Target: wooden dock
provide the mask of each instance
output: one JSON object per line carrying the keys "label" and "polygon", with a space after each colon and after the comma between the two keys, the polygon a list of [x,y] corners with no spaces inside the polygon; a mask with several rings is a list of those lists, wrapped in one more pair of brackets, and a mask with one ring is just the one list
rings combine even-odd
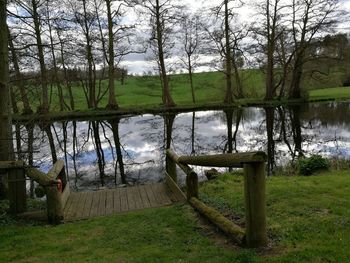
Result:
{"label": "wooden dock", "polygon": [[87,192],[71,192],[64,209],[64,221],[68,222],[77,220],[90,218],[138,210],[155,207],[160,207],[170,205],[179,202],[184,202],[185,198],[175,191],[172,191],[165,183],[159,183],[157,184],[153,184],[103,190]]}

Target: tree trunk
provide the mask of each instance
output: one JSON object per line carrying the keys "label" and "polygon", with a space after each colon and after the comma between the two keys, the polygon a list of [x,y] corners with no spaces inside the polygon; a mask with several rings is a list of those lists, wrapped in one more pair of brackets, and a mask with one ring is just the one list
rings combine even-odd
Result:
{"label": "tree trunk", "polygon": [[[6,22],[6,1],[0,1],[0,147],[0,161],[6,161],[14,159],[13,158],[12,127],[11,112],[11,105],[9,88],[8,83],[8,34]],[[0,196],[6,196],[8,188],[7,176],[0,175]]]}
{"label": "tree trunk", "polygon": [[40,65],[41,76],[42,98],[41,104],[39,108],[38,107],[38,112],[43,113],[47,113],[49,110],[48,88],[47,85],[47,74],[44,55],[44,50],[41,37],[40,26],[41,28],[40,20],[37,8],[37,2],[36,0],[32,0],[32,2],[33,14],[32,12],[36,40],[38,52],[38,57]]}
{"label": "tree trunk", "polygon": [[292,77],[290,86],[289,97],[291,99],[298,99],[302,97],[301,94],[301,82],[303,71],[303,69],[302,54],[296,54],[295,62],[294,65],[292,73]]}
{"label": "tree trunk", "polygon": [[171,96],[170,92],[169,83],[164,60],[163,41],[163,25],[163,21],[161,21],[161,16],[160,9],[159,0],[156,0],[156,26],[157,40],[158,52],[158,56],[161,72],[160,71],[162,81],[163,101],[163,105],[167,107],[171,107],[176,106],[176,105]]}
{"label": "tree trunk", "polygon": [[52,81],[56,84],[58,92],[59,99],[60,111],[63,111],[65,107],[65,103],[64,99],[63,92],[61,84],[59,80],[58,74],[58,70],[57,65],[55,52],[54,47],[54,40],[52,34],[52,28],[51,23],[52,22],[48,21],[49,34],[50,42],[51,52],[53,63],[53,67],[54,81]]}
{"label": "tree trunk", "polygon": [[225,103],[230,104],[233,102],[232,85],[232,60],[230,42],[230,38],[229,15],[228,4],[228,0],[225,0],[224,5],[225,3],[225,39],[226,67],[226,93],[224,101]]}
{"label": "tree trunk", "polygon": [[89,92],[88,101],[88,108],[95,108],[97,107],[96,102],[96,97],[95,84],[93,80],[93,59],[91,41],[90,33],[90,29],[88,23],[88,17],[86,5],[86,0],[83,0],[84,18],[85,35],[86,41],[86,47],[88,67],[88,94]]}
{"label": "tree trunk", "polygon": [[113,22],[111,8],[111,1],[109,0],[105,0],[107,8],[108,28],[108,32],[109,38],[108,47],[109,59],[108,64],[109,68],[108,75],[108,81],[109,98],[107,108],[112,109],[117,109],[118,105],[116,100],[114,84],[114,41],[113,26]]}
{"label": "tree trunk", "polygon": [[16,85],[19,89],[23,106],[23,114],[32,114],[33,112],[30,106],[25,86],[20,70],[18,58],[17,53],[14,46],[10,33],[9,28],[8,30],[9,46],[11,53],[13,66],[14,66],[16,82]]}
{"label": "tree trunk", "polygon": [[188,70],[190,82],[191,89],[192,101],[195,104],[196,103],[195,98],[195,94],[193,80],[193,75],[192,64],[191,57],[188,53]]}

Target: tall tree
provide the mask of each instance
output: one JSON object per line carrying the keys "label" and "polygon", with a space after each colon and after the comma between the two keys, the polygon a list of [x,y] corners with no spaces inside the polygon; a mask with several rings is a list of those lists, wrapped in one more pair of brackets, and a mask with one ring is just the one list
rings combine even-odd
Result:
{"label": "tall tree", "polygon": [[22,74],[21,73],[17,51],[15,48],[11,34],[9,29],[8,28],[9,48],[11,52],[11,60],[13,65],[16,81],[15,79],[15,83],[20,92],[21,98],[23,105],[23,113],[25,114],[29,114],[33,113],[33,112],[30,106],[26,88],[25,85]]}
{"label": "tall tree", "polygon": [[[1,115],[0,120],[0,161],[9,160],[13,158],[12,131],[11,108],[11,104],[8,80],[8,33],[6,21],[6,7],[7,1],[3,0],[0,3],[0,111]],[[0,189],[0,197],[2,194],[6,194],[7,184],[5,176],[1,176]]]}
{"label": "tall tree", "polygon": [[192,98],[192,102],[195,103],[195,90],[193,80],[193,74],[194,70],[198,65],[198,61],[199,57],[198,54],[201,34],[200,33],[200,23],[199,16],[195,16],[185,15],[182,21],[181,26],[181,34],[183,49],[185,54],[185,58],[181,58],[182,63],[187,69],[190,82],[191,92]]}
{"label": "tall tree", "polygon": [[339,0],[293,0],[291,6],[291,12],[293,44],[293,66],[289,94],[289,98],[302,98],[301,89],[301,83],[304,69],[304,65],[307,60],[307,51],[317,34],[323,31],[327,30],[339,20]]}
{"label": "tall tree", "polygon": [[150,45],[152,45],[157,59],[161,81],[162,87],[162,97],[163,105],[167,107],[171,107],[176,105],[171,95],[170,91],[169,82],[165,60],[170,54],[170,50],[173,46],[172,34],[176,21],[177,23],[179,18],[177,14],[180,10],[181,6],[174,4],[172,0],[133,0],[132,2],[142,8],[141,12],[149,17],[151,32]]}

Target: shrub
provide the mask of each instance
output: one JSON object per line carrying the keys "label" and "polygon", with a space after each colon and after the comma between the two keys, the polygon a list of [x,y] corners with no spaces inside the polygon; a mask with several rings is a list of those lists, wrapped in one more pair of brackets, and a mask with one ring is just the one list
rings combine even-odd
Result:
{"label": "shrub", "polygon": [[298,164],[299,172],[301,175],[310,175],[318,171],[327,170],[329,169],[330,165],[328,160],[319,155],[312,155],[311,157],[307,158],[302,158],[298,160]]}

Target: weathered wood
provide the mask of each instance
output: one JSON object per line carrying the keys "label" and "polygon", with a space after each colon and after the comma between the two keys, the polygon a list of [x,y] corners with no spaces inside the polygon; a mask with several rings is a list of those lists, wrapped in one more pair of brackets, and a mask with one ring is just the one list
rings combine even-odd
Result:
{"label": "weathered wood", "polygon": [[256,163],[254,164],[244,164],[244,181],[245,203],[246,234],[246,238],[247,246],[252,248],[259,247],[263,247],[267,245],[266,217],[266,208],[265,185],[265,163]]}
{"label": "weathered wood", "polygon": [[49,186],[55,184],[57,184],[57,181],[52,179],[42,172],[37,169],[33,168],[28,168],[24,170],[27,176],[35,181],[42,186]]}
{"label": "weathered wood", "polygon": [[64,161],[60,160],[58,160],[49,171],[47,174],[48,177],[53,180],[56,180],[59,175],[62,171],[63,169],[64,171],[64,165],[65,165]]}
{"label": "weathered wood", "polygon": [[167,174],[171,177],[173,181],[177,183],[177,179],[176,164],[172,159],[172,158],[167,155],[166,158],[166,170]]}
{"label": "weathered wood", "polygon": [[166,173],[166,184],[169,189],[175,194],[175,197],[177,201],[182,201],[186,200],[186,196],[179,187],[177,183]]}
{"label": "weathered wood", "polygon": [[46,222],[48,218],[47,217],[47,212],[44,210],[37,210],[39,211],[35,211],[25,212],[17,215],[18,218],[25,220],[42,221]]}
{"label": "weathered wood", "polygon": [[61,196],[63,209],[65,208],[66,204],[71,192],[70,191],[70,187],[69,183],[67,183],[64,188]]}
{"label": "weathered wood", "polygon": [[24,170],[20,168],[20,169],[16,168],[18,169],[12,169],[8,170],[9,195],[10,207],[10,213],[16,215],[16,214],[25,212],[27,207],[26,198],[26,184]]}
{"label": "weathered wood", "polygon": [[47,207],[47,211],[48,219],[49,223],[54,224],[59,224],[64,218],[64,212],[63,208],[61,195],[62,195],[58,190],[56,185],[51,185],[53,186],[48,186],[46,187]]}
{"label": "weathered wood", "polygon": [[22,161],[0,161],[0,170],[6,170],[13,169],[24,168],[24,162]]}
{"label": "weathered wood", "polygon": [[199,198],[198,197],[198,177],[196,173],[192,171],[191,173],[186,176],[186,185],[187,189],[186,190],[187,198],[188,200],[193,197]]}
{"label": "weathered wood", "polygon": [[225,217],[223,215],[213,208],[206,205],[200,201],[196,198],[192,197],[189,201],[189,202],[196,210],[219,228],[231,238],[240,245],[244,243],[245,235],[244,230],[239,226],[235,224]]}
{"label": "weathered wood", "polygon": [[194,170],[186,164],[182,163],[179,162],[179,158],[180,158],[173,150],[169,149],[166,152],[167,156],[175,162],[183,171],[186,175],[190,174]]}
{"label": "weathered wood", "polygon": [[184,164],[203,166],[227,167],[242,167],[244,163],[256,163],[265,162],[267,158],[266,154],[263,152],[250,152],[246,153],[242,153],[222,154],[213,155],[191,156],[184,156],[178,157],[178,162]]}

